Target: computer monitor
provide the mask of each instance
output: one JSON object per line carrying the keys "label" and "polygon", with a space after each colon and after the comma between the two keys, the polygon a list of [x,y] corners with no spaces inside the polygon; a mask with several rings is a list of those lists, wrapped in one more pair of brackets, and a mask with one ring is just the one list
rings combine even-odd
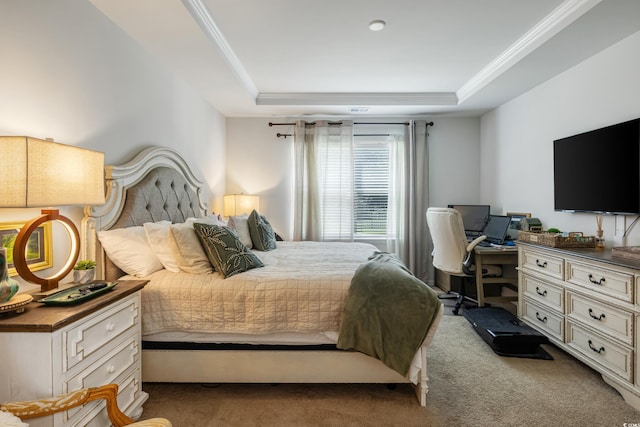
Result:
{"label": "computer monitor", "polygon": [[490,213],[490,205],[448,205],[449,208],[453,208],[460,212],[465,230],[465,233],[469,236],[477,236],[481,235],[488,221]]}
{"label": "computer monitor", "polygon": [[510,228],[511,220],[511,216],[490,215],[488,221],[484,230],[482,234],[486,236],[486,241],[496,244],[503,244]]}

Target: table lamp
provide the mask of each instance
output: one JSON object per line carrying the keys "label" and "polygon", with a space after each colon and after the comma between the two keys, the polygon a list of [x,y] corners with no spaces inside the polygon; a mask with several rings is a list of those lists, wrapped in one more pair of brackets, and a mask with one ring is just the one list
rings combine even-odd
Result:
{"label": "table lamp", "polygon": [[[13,260],[16,271],[21,278],[29,282],[39,284],[42,292],[57,288],[59,281],[72,271],[80,250],[79,233],[74,223],[68,218],[60,214],[56,207],[101,204],[105,203],[104,184],[104,153],[25,136],[0,136],[0,181],[4,187],[0,193],[0,208],[43,208],[40,215],[27,222],[20,230],[14,242]],[[56,221],[61,223],[69,234],[71,243],[70,254],[66,262],[59,272],[47,278],[37,277],[29,268],[26,257],[29,238],[34,230],[47,221]]]}
{"label": "table lamp", "polygon": [[233,216],[251,213],[253,209],[258,210],[259,202],[259,197],[254,195],[238,194],[230,194],[224,196],[224,216],[228,217]]}

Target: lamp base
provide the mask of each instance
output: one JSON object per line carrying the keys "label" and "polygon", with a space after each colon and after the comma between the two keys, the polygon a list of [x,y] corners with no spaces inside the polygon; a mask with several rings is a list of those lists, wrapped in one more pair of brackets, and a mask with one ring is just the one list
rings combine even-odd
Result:
{"label": "lamp base", "polygon": [[[79,244],[79,233],[73,222],[68,218],[59,214],[58,209],[42,209],[41,215],[26,223],[22,228],[15,239],[13,257],[14,264],[16,271],[21,278],[29,282],[39,284],[42,292],[57,288],[60,281],[71,272],[79,254],[80,249]],[[28,241],[32,233],[42,224],[49,221],[58,221],[64,226],[69,234],[71,243],[71,253],[65,264],[57,274],[46,278],[37,277],[29,268],[26,257]]]}

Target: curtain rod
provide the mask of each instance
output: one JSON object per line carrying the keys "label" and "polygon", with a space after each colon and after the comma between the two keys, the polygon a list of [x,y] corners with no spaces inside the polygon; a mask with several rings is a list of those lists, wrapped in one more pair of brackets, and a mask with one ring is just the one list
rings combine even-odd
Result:
{"label": "curtain rod", "polygon": [[[410,122],[354,122],[354,125],[408,125]],[[297,123],[275,123],[269,122],[269,127],[276,126],[291,126]],[[331,124],[338,125],[343,123],[339,121],[337,122],[328,122],[331,126]],[[426,123],[427,126],[433,126],[435,122],[431,121]],[[311,122],[306,124],[315,125],[315,122]]]}

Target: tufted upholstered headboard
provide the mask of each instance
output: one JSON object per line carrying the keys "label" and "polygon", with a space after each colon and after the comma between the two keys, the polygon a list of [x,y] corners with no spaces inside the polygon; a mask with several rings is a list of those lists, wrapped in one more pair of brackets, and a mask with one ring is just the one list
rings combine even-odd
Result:
{"label": "tufted upholstered headboard", "polygon": [[97,277],[113,281],[124,274],[106,256],[97,237],[97,231],[143,225],[146,222],[154,222],[168,220],[174,223],[180,223],[191,217],[201,217],[206,215],[207,209],[202,197],[204,183],[195,176],[183,158],[174,150],[162,147],[152,147],[144,150],[123,166],[105,166],[106,202],[101,206],[90,206],[85,209],[85,216],[82,221],[83,248],[81,258],[86,259],[94,259],[97,263]]}

